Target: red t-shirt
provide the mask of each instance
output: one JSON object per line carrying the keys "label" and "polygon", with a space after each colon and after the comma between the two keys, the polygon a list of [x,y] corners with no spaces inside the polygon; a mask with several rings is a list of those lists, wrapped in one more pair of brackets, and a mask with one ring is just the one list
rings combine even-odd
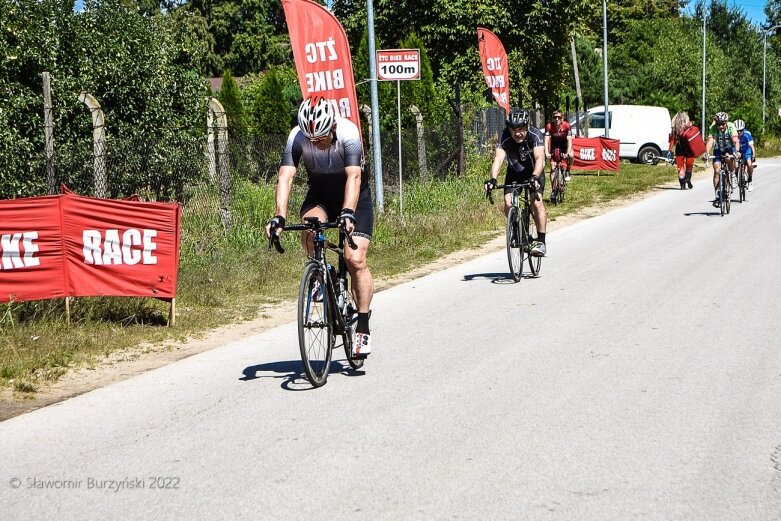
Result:
{"label": "red t-shirt", "polygon": [[557,130],[552,122],[548,122],[545,127],[545,135],[551,137],[551,148],[563,148],[566,153],[567,141],[571,129],[571,125],[566,121],[562,121]]}

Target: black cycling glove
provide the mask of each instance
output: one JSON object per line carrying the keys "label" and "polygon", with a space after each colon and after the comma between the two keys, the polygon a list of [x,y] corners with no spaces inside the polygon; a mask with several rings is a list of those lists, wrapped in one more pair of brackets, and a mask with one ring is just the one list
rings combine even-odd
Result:
{"label": "black cycling glove", "polygon": [[271,237],[276,237],[276,228],[284,228],[286,221],[284,217],[280,215],[276,215],[276,216],[267,222],[270,224],[270,229],[269,229]]}
{"label": "black cycling glove", "polygon": [[489,180],[485,181],[484,186],[486,191],[492,190],[495,189],[495,188],[497,184],[497,180],[494,178],[490,178]]}
{"label": "black cycling glove", "polygon": [[348,220],[352,222],[354,226],[356,221],[354,210],[350,208],[343,208],[341,213],[338,219],[339,226],[343,228]]}

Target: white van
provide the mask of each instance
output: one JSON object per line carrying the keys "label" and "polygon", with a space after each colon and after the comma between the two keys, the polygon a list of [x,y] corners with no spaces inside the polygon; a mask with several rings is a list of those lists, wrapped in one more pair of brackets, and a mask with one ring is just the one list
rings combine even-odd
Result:
{"label": "white van", "polygon": [[[620,139],[620,157],[643,163],[658,164],[658,158],[663,152],[668,150],[671,127],[671,119],[668,109],[663,107],[636,105],[609,105],[610,123],[609,139]],[[597,106],[588,110],[589,122],[588,137],[600,137],[605,135],[605,115],[604,106]],[[580,121],[581,136],[586,134],[583,132],[585,116]],[[575,120],[571,117],[572,133],[575,134]]]}

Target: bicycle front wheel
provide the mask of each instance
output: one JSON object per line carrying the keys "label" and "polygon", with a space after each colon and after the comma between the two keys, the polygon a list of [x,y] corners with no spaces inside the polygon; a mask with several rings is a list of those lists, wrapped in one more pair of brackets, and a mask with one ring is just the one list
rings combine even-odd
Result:
{"label": "bicycle front wheel", "polygon": [[516,282],[520,281],[522,273],[522,268],[523,254],[521,248],[522,245],[519,230],[519,211],[516,206],[512,206],[509,211],[507,217],[506,234],[507,254],[510,271],[513,278]]}
{"label": "bicycle front wheel", "polygon": [[523,219],[524,253],[528,261],[529,267],[532,275],[537,276],[541,268],[542,257],[535,256],[531,255],[531,244],[537,239],[538,231],[532,215],[531,214],[531,210],[527,207],[523,214]]}
{"label": "bicycle front wheel", "polygon": [[298,306],[298,330],[300,351],[306,376],[314,388],[325,385],[330,367],[331,356],[334,343],[334,331],[332,314],[336,311],[330,309],[326,280],[320,265],[315,262],[309,262],[304,269],[299,291]]}
{"label": "bicycle front wheel", "polygon": [[557,205],[562,204],[564,201],[565,183],[563,170],[560,166],[557,170],[557,195],[555,201]]}

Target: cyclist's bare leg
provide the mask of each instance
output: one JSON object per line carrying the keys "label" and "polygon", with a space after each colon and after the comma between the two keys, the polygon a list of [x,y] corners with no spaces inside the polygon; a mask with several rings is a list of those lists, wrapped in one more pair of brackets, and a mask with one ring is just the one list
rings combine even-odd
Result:
{"label": "cyclist's bare leg", "polygon": [[[321,206],[315,206],[301,214],[302,223],[305,217],[316,217],[323,223],[329,222],[326,211]],[[301,244],[305,251],[310,255],[313,253],[314,247],[314,235],[312,231],[304,230],[301,235]]]}
{"label": "cyclist's bare leg", "polygon": [[507,216],[512,205],[512,194],[511,192],[504,195],[504,212],[505,216]]}
{"label": "cyclist's bare leg", "polygon": [[542,233],[546,233],[547,219],[547,213],[542,198],[542,194],[538,192],[533,194],[532,209],[532,215],[538,232]]}
{"label": "cyclist's bare leg", "polygon": [[351,275],[353,294],[359,313],[368,313],[373,295],[373,279],[366,260],[370,240],[364,237],[353,236],[353,239],[357,246],[355,251],[347,245],[344,250],[347,267]]}
{"label": "cyclist's bare leg", "polygon": [[719,170],[721,166],[721,162],[716,160],[715,159],[712,163],[713,173],[713,183],[714,191],[718,190],[719,186]]}

